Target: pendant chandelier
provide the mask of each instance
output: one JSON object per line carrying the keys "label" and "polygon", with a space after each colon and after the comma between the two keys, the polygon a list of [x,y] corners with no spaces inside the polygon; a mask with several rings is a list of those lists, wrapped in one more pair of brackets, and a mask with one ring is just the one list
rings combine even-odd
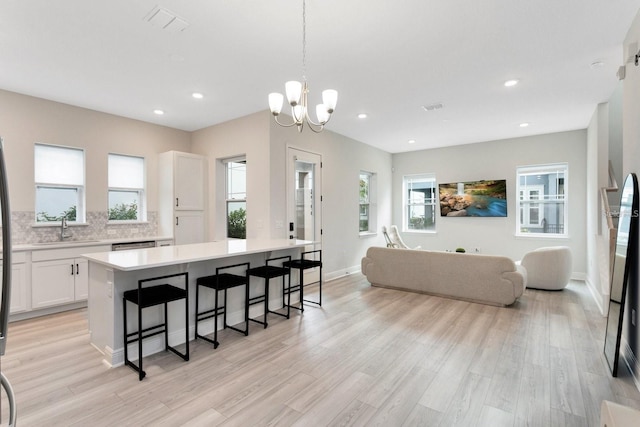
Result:
{"label": "pendant chandelier", "polygon": [[302,72],[303,70],[302,82],[294,81],[288,81],[285,85],[285,89],[287,100],[291,107],[291,115],[294,120],[290,123],[283,123],[278,120],[283,104],[283,95],[280,93],[269,93],[269,106],[276,122],[281,126],[286,127],[297,126],[298,131],[302,133],[305,123],[314,132],[318,133],[322,131],[325,124],[329,121],[337,103],[337,98],[338,94],[336,90],[330,89],[322,91],[322,97],[323,103],[316,106],[316,111],[317,123],[310,118],[308,108],[308,85],[306,79],[306,3],[307,1],[303,0],[303,5],[302,22],[303,26],[302,49]]}

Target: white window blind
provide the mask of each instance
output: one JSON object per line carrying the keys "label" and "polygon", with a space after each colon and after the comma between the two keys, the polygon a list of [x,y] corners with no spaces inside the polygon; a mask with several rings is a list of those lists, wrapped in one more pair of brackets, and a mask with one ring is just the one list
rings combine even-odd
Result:
{"label": "white window blind", "polygon": [[41,184],[50,184],[76,186],[84,186],[84,150],[78,149],[37,144],[35,146],[35,182]]}
{"label": "white window blind", "polygon": [[110,188],[131,189],[144,189],[144,158],[131,156],[113,154],[109,154],[108,161],[108,185]]}

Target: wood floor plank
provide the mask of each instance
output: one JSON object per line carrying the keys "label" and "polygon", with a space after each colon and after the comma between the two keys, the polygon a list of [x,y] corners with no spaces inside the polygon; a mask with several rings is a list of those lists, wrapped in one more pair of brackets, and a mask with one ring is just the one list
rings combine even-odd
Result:
{"label": "wood floor plank", "polygon": [[[585,284],[572,281],[564,291],[554,292],[528,289],[512,307],[497,307],[375,287],[371,287],[359,273],[325,283],[322,307],[308,305],[303,313],[293,311],[291,319],[270,318],[267,330],[252,324],[248,337],[229,330],[220,331],[221,346],[217,349],[202,340],[192,342],[190,362],[185,362],[171,353],[160,353],[144,358],[147,376],[142,383],[128,366],[109,369],[100,363],[101,356],[89,343],[86,308],[10,324],[8,346],[1,365],[17,394],[19,426],[111,426],[115,425],[192,426],[286,426],[295,425],[368,426],[503,425],[526,426],[596,426],[602,398],[640,409],[640,393],[622,366],[620,377],[612,378],[601,352],[606,321],[600,314]],[[8,413],[6,397],[0,402],[3,413]]]}
{"label": "wood floor plank", "polygon": [[516,424],[534,427],[544,427],[550,425],[550,372],[548,367],[532,363],[525,362],[523,368],[515,415]]}
{"label": "wood floor plank", "polygon": [[490,379],[486,377],[472,373],[468,373],[462,380],[456,392],[456,394],[444,415],[441,424],[448,426],[467,426],[476,424],[484,407],[484,401],[490,386]]}

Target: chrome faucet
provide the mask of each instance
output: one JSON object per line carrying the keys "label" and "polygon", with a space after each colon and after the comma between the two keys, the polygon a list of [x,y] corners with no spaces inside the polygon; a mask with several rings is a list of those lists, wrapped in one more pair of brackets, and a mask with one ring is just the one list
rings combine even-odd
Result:
{"label": "chrome faucet", "polygon": [[64,239],[67,238],[71,237],[71,234],[68,228],[67,220],[66,216],[63,216],[61,220],[60,241],[66,240]]}

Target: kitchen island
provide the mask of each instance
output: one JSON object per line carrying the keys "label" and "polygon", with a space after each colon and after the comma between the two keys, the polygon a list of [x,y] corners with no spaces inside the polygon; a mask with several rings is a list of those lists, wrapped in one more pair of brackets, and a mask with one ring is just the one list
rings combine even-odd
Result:
{"label": "kitchen island", "polygon": [[[213,242],[111,252],[92,253],[83,255],[89,262],[89,287],[88,312],[91,344],[104,354],[103,362],[110,367],[124,364],[122,298],[125,291],[137,288],[139,280],[188,272],[189,312],[189,338],[195,339],[195,285],[197,278],[214,274],[217,267],[250,261],[252,267],[263,265],[268,258],[289,255],[296,258],[303,249],[314,245],[312,241],[280,239],[248,239],[244,240],[227,240]],[[229,310],[227,317],[229,325],[243,322],[243,307],[244,295],[240,289],[230,289],[229,294]],[[157,336],[144,341],[144,356],[164,350],[163,337]],[[169,308],[169,320],[172,325],[184,325],[184,309],[180,303]],[[143,326],[162,320],[162,312],[152,307],[145,310]],[[184,329],[171,329],[168,340],[172,346],[184,343]],[[278,286],[279,292],[271,292],[269,305],[275,309],[282,306],[282,290]],[[213,333],[213,319],[200,323],[199,328],[201,334]],[[257,317],[263,313],[263,305],[252,306],[250,317]],[[255,278],[251,285],[252,294],[262,287],[261,279]],[[166,279],[161,282],[183,287],[182,279],[177,277],[174,282]],[[129,349],[130,359],[137,359],[137,346],[131,345]],[[136,327],[130,322],[131,329]],[[130,321],[136,316],[130,316]]]}

